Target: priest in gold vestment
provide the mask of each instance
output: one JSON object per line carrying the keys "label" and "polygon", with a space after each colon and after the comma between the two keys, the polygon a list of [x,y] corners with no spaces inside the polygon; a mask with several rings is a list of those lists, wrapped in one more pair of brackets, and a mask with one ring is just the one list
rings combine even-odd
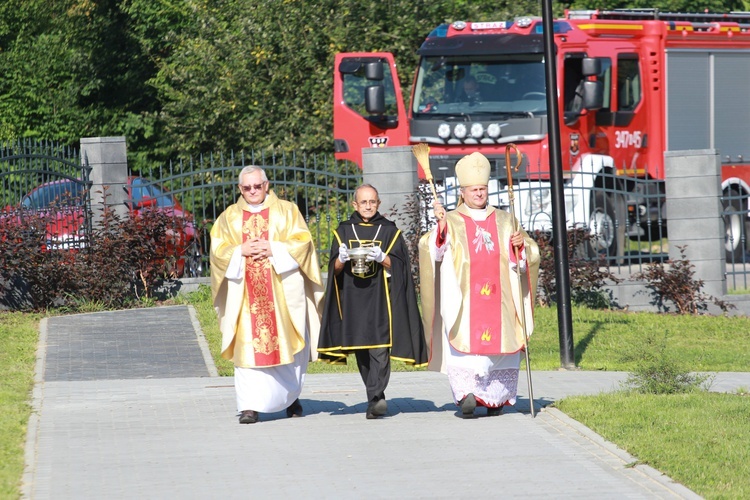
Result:
{"label": "priest in gold vestment", "polygon": [[237,404],[241,424],[257,423],[260,414],[285,410],[288,417],[300,416],[303,410],[299,398],[304,381],[308,361],[317,357],[316,349],[322,308],[323,287],[318,260],[311,235],[301,213],[295,204],[280,199],[270,190],[267,177],[262,167],[248,166],[239,173],[239,188],[242,196],[219,216],[211,230],[211,285],[214,306],[217,312],[222,336],[221,356],[233,361]]}
{"label": "priest in gold vestment", "polygon": [[430,350],[429,369],[447,373],[455,402],[460,408],[462,418],[473,418],[476,406],[486,406],[488,416],[499,415],[505,405],[515,405],[521,353],[527,345],[521,315],[525,314],[526,331],[530,334],[533,329],[533,308],[539,262],[538,246],[522,229],[514,227],[514,219],[511,215],[488,204],[489,160],[477,151],[461,159],[456,166],[461,198],[457,209],[447,213],[437,200],[433,206],[438,226],[420,240],[420,272],[423,321]]}

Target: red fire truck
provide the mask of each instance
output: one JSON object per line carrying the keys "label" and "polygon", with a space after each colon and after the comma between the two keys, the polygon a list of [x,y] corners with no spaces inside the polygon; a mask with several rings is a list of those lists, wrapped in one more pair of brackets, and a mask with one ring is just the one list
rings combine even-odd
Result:
{"label": "red fire truck", "polygon": [[[721,154],[728,260],[739,258],[745,254],[750,167],[750,14],[694,14],[662,13],[655,10],[618,10],[614,11],[568,11],[554,25],[564,188],[568,226],[583,224],[598,236],[597,245],[610,256],[623,254],[627,237],[658,239],[666,235],[666,213],[664,199],[664,151],[715,149]],[[422,44],[409,107],[405,106],[393,56],[389,53],[343,53],[336,56],[334,82],[334,139],[337,157],[361,164],[363,148],[410,145],[422,142],[429,144],[431,169],[436,178],[445,177],[442,186],[448,206],[456,199],[453,169],[460,156],[479,150],[493,163],[491,191],[496,188],[494,203],[503,206],[507,201],[504,151],[507,143],[516,143],[522,155],[521,173],[515,174],[518,216],[527,229],[547,229],[551,226],[543,26],[541,18],[519,18],[505,22],[455,22],[438,26]]]}

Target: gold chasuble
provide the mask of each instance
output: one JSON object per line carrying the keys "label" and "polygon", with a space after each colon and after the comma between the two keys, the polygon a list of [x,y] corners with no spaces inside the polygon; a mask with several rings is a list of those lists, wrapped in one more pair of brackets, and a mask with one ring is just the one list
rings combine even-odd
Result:
{"label": "gold chasuble", "polygon": [[[314,360],[317,356],[316,350],[322,306],[323,290],[319,264],[310,233],[297,205],[279,199],[271,190],[258,211],[252,209],[241,197],[218,218],[211,231],[211,276],[212,292],[222,334],[222,357],[232,360],[235,366],[246,368],[261,368],[294,363],[294,355],[305,348],[306,334],[310,333],[311,353]],[[255,238],[268,239],[275,255],[270,259],[255,260],[241,255],[241,246],[244,241]],[[293,260],[297,266],[277,273],[276,268],[284,258]],[[236,276],[228,274],[237,260],[241,260],[239,269],[245,269]]]}

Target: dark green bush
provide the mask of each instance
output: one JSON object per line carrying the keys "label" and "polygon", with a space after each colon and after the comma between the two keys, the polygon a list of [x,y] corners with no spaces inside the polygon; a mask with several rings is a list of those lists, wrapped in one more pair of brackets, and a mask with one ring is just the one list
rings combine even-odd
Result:
{"label": "dark green bush", "polygon": [[137,300],[150,297],[156,288],[175,277],[175,247],[179,242],[175,240],[185,222],[164,212],[147,208],[134,217],[121,217],[109,208],[105,208],[98,223],[91,231],[83,248],[76,250],[54,250],[46,248],[47,226],[54,220],[55,214],[39,214],[9,215],[0,219],[0,288],[0,301],[8,308],[18,310],[40,310],[57,307],[75,311],[81,303],[97,302],[106,307],[116,308],[125,306]]}
{"label": "dark green bush", "polygon": [[47,226],[55,224],[55,215],[47,213],[36,214],[32,213],[19,212],[0,216],[0,293],[6,306],[13,309],[41,310],[51,306],[68,291],[73,291],[78,288],[75,280],[77,256],[74,251],[47,250]]}

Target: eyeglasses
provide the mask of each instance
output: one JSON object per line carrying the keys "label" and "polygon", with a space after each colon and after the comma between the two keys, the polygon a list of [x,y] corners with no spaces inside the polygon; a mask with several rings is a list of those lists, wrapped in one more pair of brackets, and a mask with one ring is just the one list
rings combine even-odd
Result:
{"label": "eyeglasses", "polygon": [[266,183],[265,181],[260,184],[244,185],[239,185],[240,189],[244,192],[248,192],[260,190],[263,188]]}

